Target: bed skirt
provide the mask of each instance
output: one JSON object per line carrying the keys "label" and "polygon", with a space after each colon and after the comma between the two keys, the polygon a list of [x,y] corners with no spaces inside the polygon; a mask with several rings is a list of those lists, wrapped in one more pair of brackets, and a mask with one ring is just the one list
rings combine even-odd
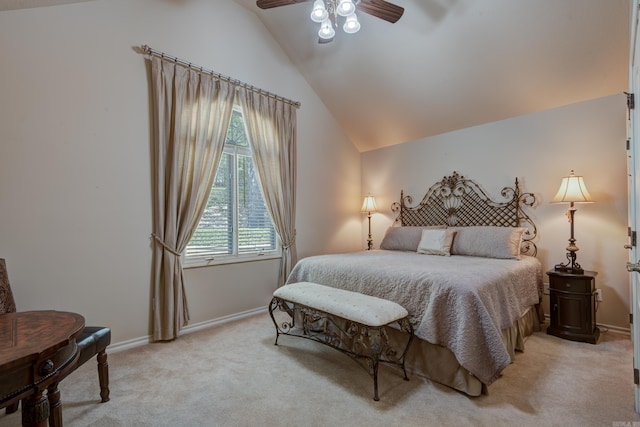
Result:
{"label": "bed skirt", "polygon": [[[471,396],[478,396],[488,391],[488,385],[483,383],[466,369],[460,365],[454,354],[448,349],[439,345],[433,344],[415,336],[405,360],[406,368],[411,377],[415,375],[447,386]],[[540,321],[543,317],[540,304],[529,308],[521,318],[512,326],[502,331],[503,340],[513,362],[515,358],[516,351],[524,351],[526,337],[533,333],[541,330]],[[402,348],[406,343],[406,333],[392,327],[387,327],[390,344],[396,348]],[[337,319],[335,325],[345,330],[346,326]],[[295,324],[302,325],[301,319],[296,315]],[[319,329],[333,326],[317,325]],[[295,313],[300,314],[296,309]]]}
{"label": "bed skirt", "polygon": [[[462,392],[470,396],[477,396],[487,392],[487,385],[483,384],[480,380],[459,364],[454,354],[445,347],[433,344],[421,339],[414,339],[406,359],[407,370],[413,375],[419,376],[447,386]],[[525,315],[512,326],[502,331],[503,340],[513,363],[516,351],[523,351],[526,338],[534,332],[541,330],[539,306],[532,306],[526,311]],[[400,331],[394,329],[388,332],[392,340],[402,339]]]}

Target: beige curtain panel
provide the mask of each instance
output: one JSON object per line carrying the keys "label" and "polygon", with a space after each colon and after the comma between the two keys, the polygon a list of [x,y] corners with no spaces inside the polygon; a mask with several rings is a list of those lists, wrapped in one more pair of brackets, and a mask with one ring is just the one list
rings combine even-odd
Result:
{"label": "beige curtain panel", "polygon": [[267,207],[281,242],[283,250],[278,281],[279,286],[283,285],[297,259],[295,240],[296,236],[295,222],[296,190],[296,107],[288,102],[241,88],[238,95],[242,108],[256,168]]}
{"label": "beige curtain panel", "polygon": [[227,130],[232,112],[235,90],[233,85],[170,60],[155,56],[151,57],[153,118],[153,212],[154,216],[153,227],[152,329],[154,342],[176,339],[180,329],[189,322],[189,314],[180,255],[184,250],[197,226],[205,207],[223,149]]}

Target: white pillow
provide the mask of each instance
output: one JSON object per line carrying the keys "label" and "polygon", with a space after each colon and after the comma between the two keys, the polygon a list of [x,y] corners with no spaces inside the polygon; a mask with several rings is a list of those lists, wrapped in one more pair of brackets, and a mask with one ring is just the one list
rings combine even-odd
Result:
{"label": "white pillow", "polygon": [[417,252],[416,251],[422,235],[422,230],[427,229],[444,229],[447,227],[443,225],[441,226],[411,226],[389,227],[386,232],[384,237],[380,245],[380,249],[388,250],[407,251]]}
{"label": "white pillow", "polygon": [[422,236],[419,244],[417,250],[418,253],[432,255],[450,256],[450,251],[456,232],[454,229],[424,229],[422,232]]}
{"label": "white pillow", "polygon": [[523,234],[527,229],[523,227],[478,226],[470,226],[466,227],[455,227],[456,235],[450,252],[455,255],[466,255],[482,257],[510,259],[520,259],[520,248]]}

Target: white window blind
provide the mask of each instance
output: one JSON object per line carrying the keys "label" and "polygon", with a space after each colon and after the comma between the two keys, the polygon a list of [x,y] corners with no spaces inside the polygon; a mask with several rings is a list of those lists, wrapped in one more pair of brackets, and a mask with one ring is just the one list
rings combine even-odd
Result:
{"label": "white window blind", "polygon": [[185,266],[204,264],[214,261],[232,261],[237,258],[245,258],[258,255],[279,254],[278,240],[269,214],[266,208],[263,195],[254,168],[252,156],[240,107],[234,109],[225,142],[224,152],[219,163],[209,199],[196,231],[187,246],[185,254]]}

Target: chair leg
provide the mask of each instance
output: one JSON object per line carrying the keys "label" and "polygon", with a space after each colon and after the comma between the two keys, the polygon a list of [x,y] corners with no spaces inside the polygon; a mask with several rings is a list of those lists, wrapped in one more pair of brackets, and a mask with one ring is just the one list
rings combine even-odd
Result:
{"label": "chair leg", "polygon": [[60,391],[58,387],[58,383],[53,383],[47,387],[47,396],[49,403],[50,412],[49,413],[49,427],[63,427],[62,410],[62,405],[60,401]]}
{"label": "chair leg", "polygon": [[109,401],[109,382],[108,367],[107,356],[106,351],[100,351],[97,356],[98,370],[100,389],[101,402],[105,402]]}

